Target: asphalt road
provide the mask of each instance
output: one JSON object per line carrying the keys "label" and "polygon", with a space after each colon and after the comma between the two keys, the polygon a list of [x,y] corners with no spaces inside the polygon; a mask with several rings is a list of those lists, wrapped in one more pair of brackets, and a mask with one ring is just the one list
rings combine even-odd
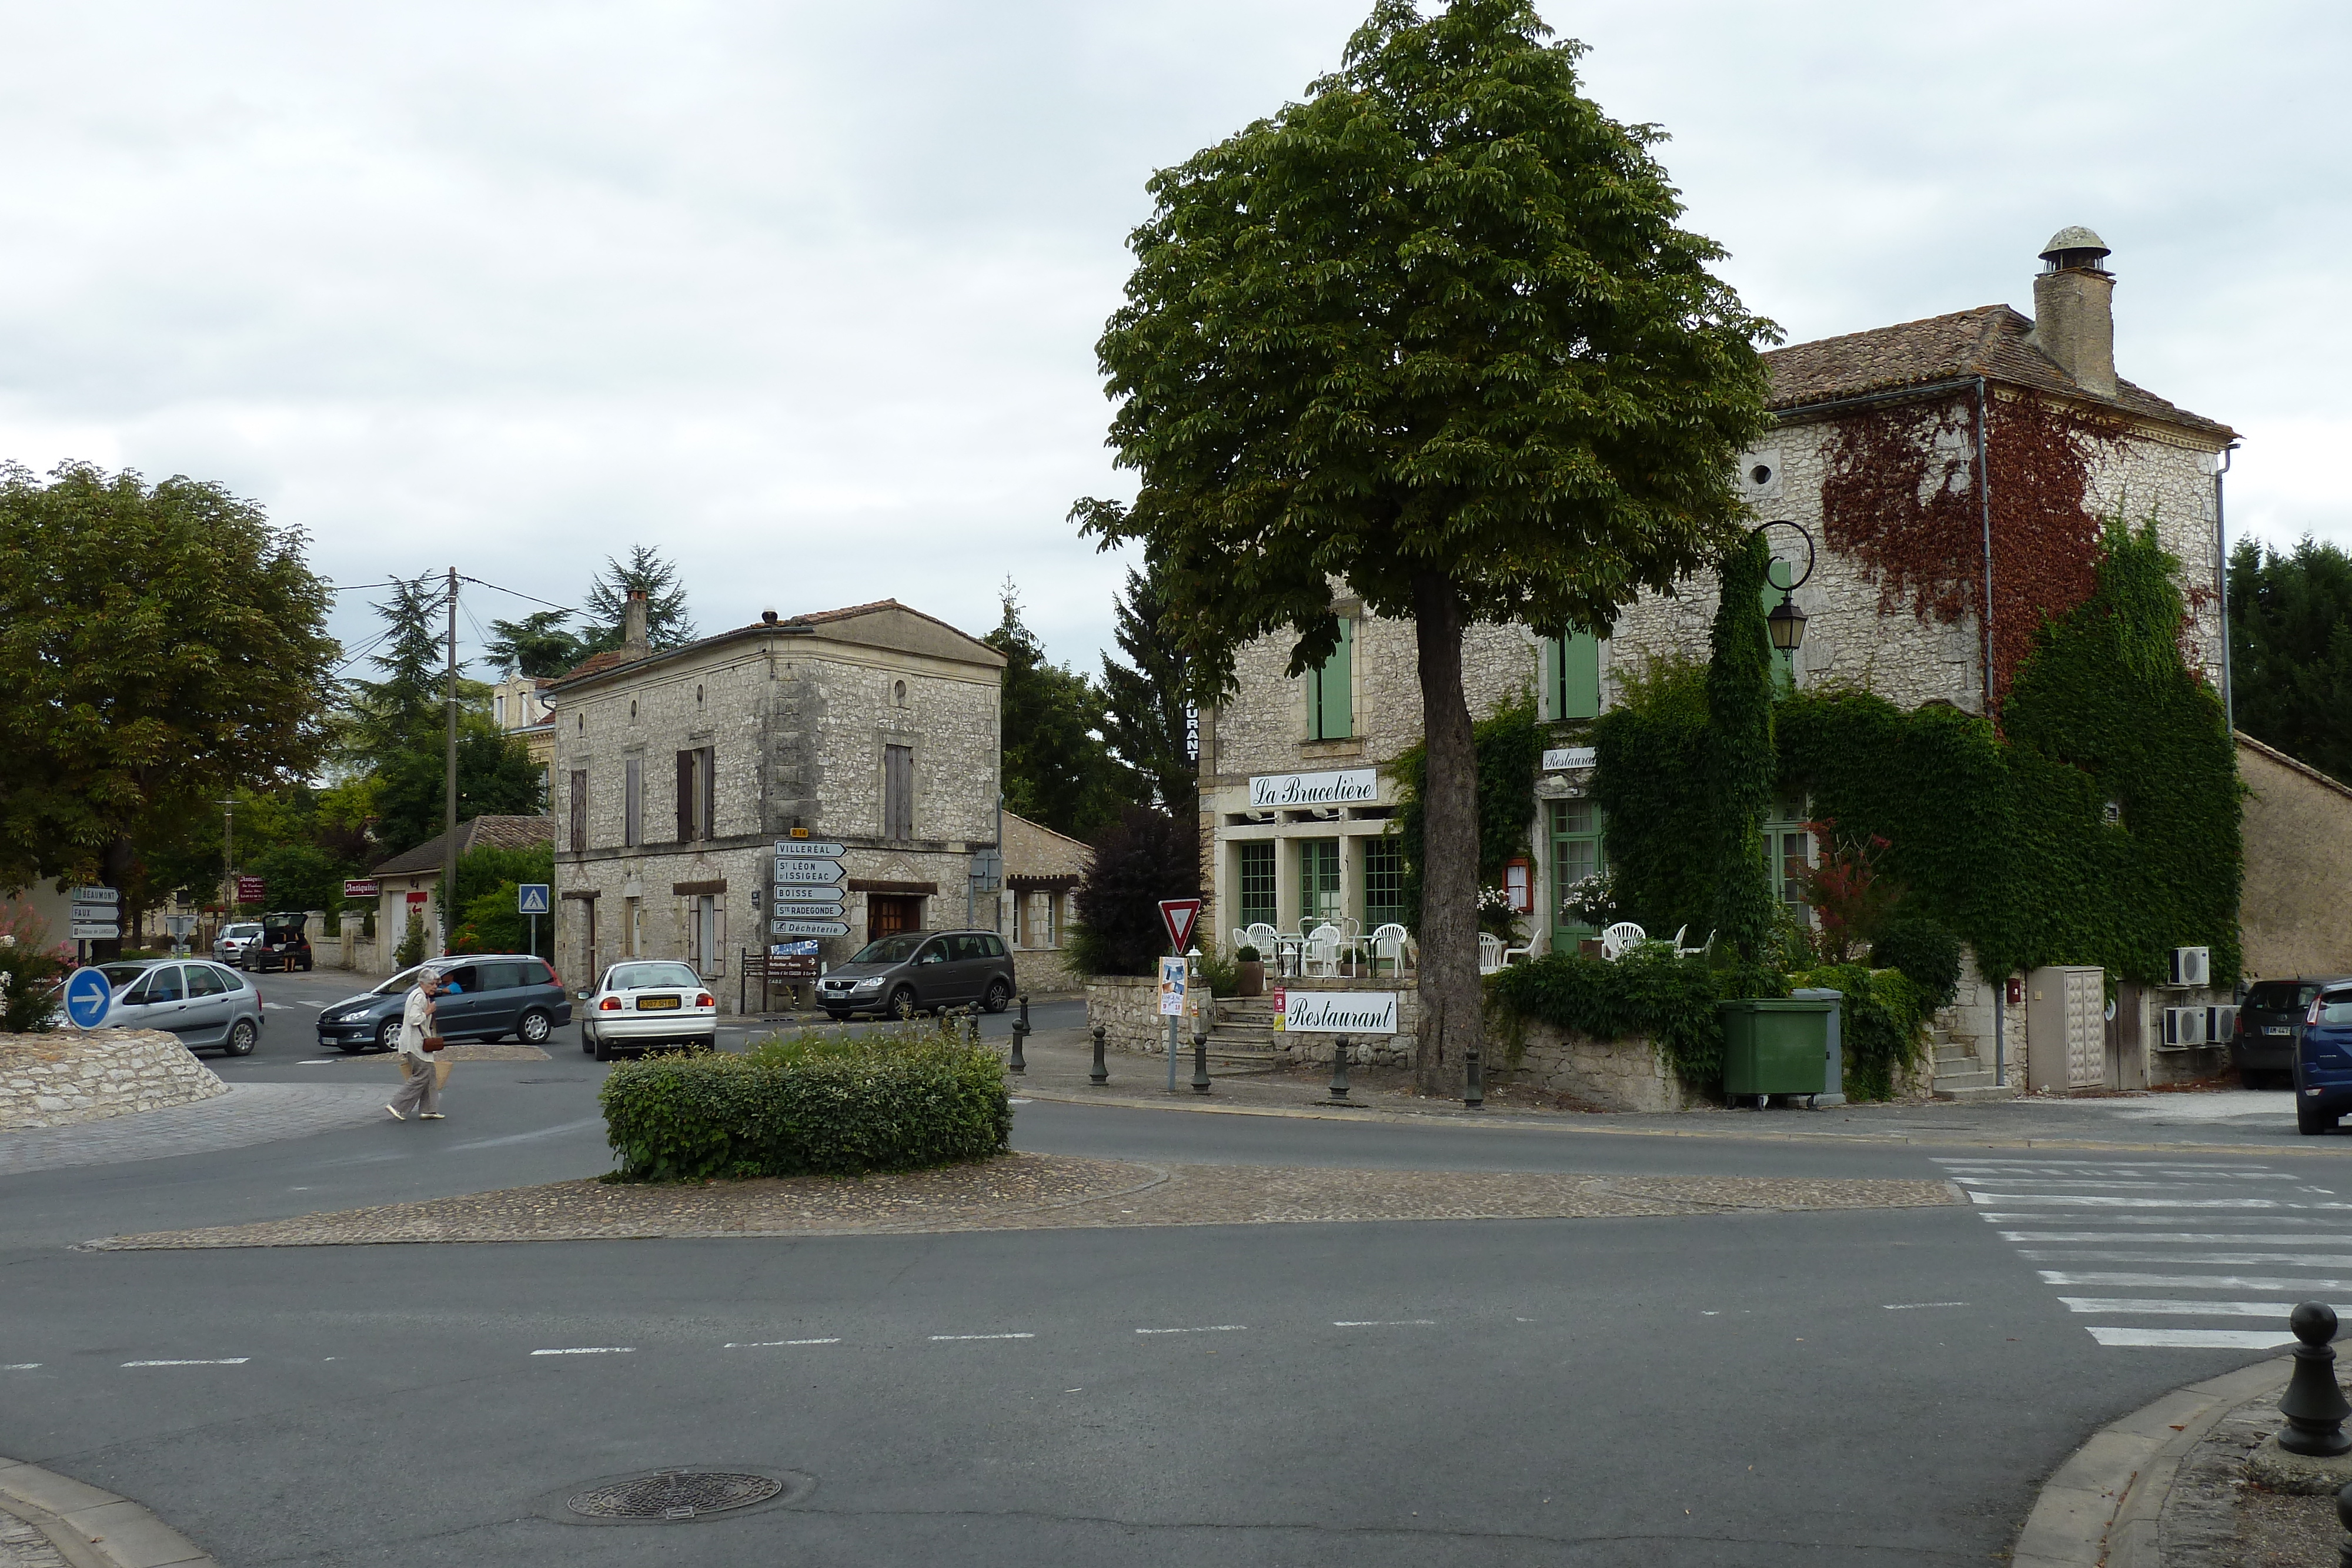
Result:
{"label": "asphalt road", "polygon": [[[2348,1191],[2335,1158],[2074,1154],[2050,1168],[1946,1149],[1219,1116],[1029,1103],[1017,1111],[1015,1143],[1031,1150],[1218,1163],[1756,1175],[1958,1176],[1983,1195],[1967,1208],[1633,1219],[1219,1227],[707,1241],[87,1253],[70,1243],[110,1233],[244,1219],[588,1175],[607,1163],[593,1097],[604,1070],[564,1048],[549,1061],[462,1063],[443,1124],[374,1123],[243,1150],[0,1177],[0,1449],[142,1500],[229,1563],[1698,1563],[1985,1562],[2007,1547],[2040,1479],[2096,1426],[2177,1385],[2262,1357],[2260,1349],[2102,1344],[2062,1292],[2127,1287],[2046,1283],[2029,1243],[1983,1217],[2053,1174],[2101,1202],[2174,1202],[2293,1208],[2274,1224],[2327,1227]],[[592,1481],[665,1465],[736,1465],[813,1478],[782,1507],[685,1523],[604,1529],[554,1521],[562,1498]],[[320,976],[262,978],[271,1022],[255,1057],[219,1064],[230,1080],[392,1074],[363,1061],[309,1066],[308,1006],[347,989]],[[2352,1260],[2267,1252],[2238,1268],[2300,1278]],[[2295,1246],[2352,1239],[2277,1231]]]}

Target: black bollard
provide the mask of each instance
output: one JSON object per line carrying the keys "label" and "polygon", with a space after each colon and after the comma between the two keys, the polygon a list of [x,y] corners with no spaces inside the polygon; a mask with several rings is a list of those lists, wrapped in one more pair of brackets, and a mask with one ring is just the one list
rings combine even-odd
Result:
{"label": "black bollard", "polygon": [[1024,993],[1018,997],[1018,1021],[1024,1033],[1030,1029],[1029,997]]}
{"label": "black bollard", "polygon": [[1348,1101],[1349,1091],[1348,1071],[1348,1041],[1346,1036],[1336,1037],[1334,1054],[1334,1071],[1328,1092],[1333,1101]]}
{"label": "black bollard", "polygon": [[1105,1055],[1106,1026],[1097,1023],[1092,1028],[1093,1048],[1093,1063],[1089,1081],[1096,1085],[1107,1084],[1108,1078]]}
{"label": "black bollard", "polygon": [[980,1041],[980,1022],[978,1013],[976,1009],[967,1013],[967,1042],[976,1048]]}
{"label": "black bollard", "polygon": [[1025,1074],[1025,1061],[1024,1053],[1024,1045],[1030,1028],[1024,1016],[1014,1020],[1012,1031],[1012,1044],[1009,1066],[1011,1071],[1016,1074]]}
{"label": "black bollard", "polygon": [[1208,1036],[1204,1033],[1196,1031],[1193,1037],[1194,1066],[1191,1085],[1196,1093],[1211,1092],[1212,1083],[1208,1071],[1206,1044]]}
{"label": "black bollard", "polygon": [[2307,1301],[2294,1308],[2289,1325],[2300,1343],[2292,1354],[2294,1361],[2291,1380],[2278,1405],[2288,1424],[2276,1436],[2281,1449],[2313,1457],[2334,1457],[2352,1449],[2352,1438],[2342,1430],[2345,1418],[2352,1410],[2334,1377],[2336,1355],[2330,1343],[2339,1327],[2336,1313],[2326,1302]]}
{"label": "black bollard", "polygon": [[1483,1076],[1480,1051],[1475,1045],[1467,1050],[1465,1060],[1465,1088],[1464,1101],[1466,1108],[1476,1108],[1484,1106]]}

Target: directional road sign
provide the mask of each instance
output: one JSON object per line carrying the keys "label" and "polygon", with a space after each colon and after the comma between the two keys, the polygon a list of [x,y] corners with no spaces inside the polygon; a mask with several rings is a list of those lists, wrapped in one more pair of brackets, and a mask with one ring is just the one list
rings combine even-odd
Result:
{"label": "directional road sign", "polygon": [[775,864],[774,882],[779,884],[831,884],[839,883],[844,875],[842,862],[836,860],[820,859],[780,860]]}
{"label": "directional road sign", "polygon": [[848,935],[848,927],[840,922],[809,921],[776,919],[771,921],[771,935],[780,936],[840,936]]}
{"label": "directional road sign", "polygon": [[550,884],[539,883],[528,883],[518,885],[518,913],[529,915],[544,915],[550,912]]}
{"label": "directional road sign", "polygon": [[1159,907],[1163,923],[1170,935],[1174,950],[1181,954],[1188,949],[1202,904],[1199,898],[1160,901]]}
{"label": "directional road sign", "polygon": [[121,935],[119,925],[111,921],[102,922],[74,921],[69,924],[68,938],[75,941],[113,939]]}
{"label": "directional road sign", "polygon": [[70,902],[75,904],[119,904],[121,896],[120,890],[104,886],[74,887],[70,892]]}
{"label": "directional road sign", "polygon": [[778,901],[771,912],[775,918],[798,919],[834,919],[841,917],[845,912],[845,906],[839,902],[816,903],[813,902]]}
{"label": "directional road sign", "polygon": [[93,967],[81,967],[74,971],[68,980],[65,989],[65,1003],[68,1019],[78,1028],[91,1029],[102,1022],[110,1006],[111,986],[102,972]]}
{"label": "directional road sign", "polygon": [[845,853],[845,846],[838,842],[785,840],[775,842],[775,855],[778,860],[802,858],[841,859]]}

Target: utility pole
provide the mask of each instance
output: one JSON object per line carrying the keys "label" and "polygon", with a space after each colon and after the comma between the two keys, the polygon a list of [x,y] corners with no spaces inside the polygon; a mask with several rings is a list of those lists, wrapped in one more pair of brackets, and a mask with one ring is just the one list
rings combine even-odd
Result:
{"label": "utility pole", "polygon": [[445,851],[440,900],[442,943],[445,953],[454,936],[456,884],[457,859],[457,766],[458,704],[457,640],[458,575],[454,566],[447,572],[447,681],[445,763]]}
{"label": "utility pole", "polygon": [[223,925],[234,919],[236,907],[236,876],[235,869],[233,820],[236,801],[234,796],[217,801],[224,809],[225,861],[224,910]]}

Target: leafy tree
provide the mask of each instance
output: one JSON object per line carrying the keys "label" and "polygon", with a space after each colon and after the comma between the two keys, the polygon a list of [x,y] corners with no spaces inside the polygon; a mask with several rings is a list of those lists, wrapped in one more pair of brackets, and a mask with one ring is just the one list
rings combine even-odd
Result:
{"label": "leafy tree", "polygon": [[590,585],[584,614],[588,622],[578,639],[581,657],[623,645],[627,603],[631,592],[645,592],[647,602],[647,639],[652,651],[660,652],[680,646],[695,639],[698,628],[687,612],[687,595],[675,566],[649,547],[634,546],[627,565],[609,556],[605,569]]}
{"label": "leafy tree", "polygon": [[1101,831],[1141,791],[1132,773],[1111,754],[1102,732],[1108,721],[1102,692],[1082,674],[1051,663],[1034,634],[1023,623],[1018,598],[1008,581],[1003,591],[1003,621],[983,641],[1007,657],[1001,692],[1001,768],[1007,808],[1059,832],[1087,840]]}
{"label": "leafy tree", "polygon": [[326,749],[324,703],[337,648],[324,629],[331,591],[306,564],[301,530],[272,525],[259,507],[215,485],[176,476],[152,486],[130,470],[110,476],[88,464],[66,463],[41,482],[19,465],[0,465],[0,882],[92,878],[121,888],[133,879],[142,836],[241,785],[267,785],[307,775]]}
{"label": "leafy tree", "polygon": [[[486,716],[470,709],[462,715],[457,751],[457,817],[461,822],[481,815],[537,815],[545,811],[542,769],[531,761],[525,743],[502,732]],[[436,737],[430,748],[416,747],[389,758],[376,775],[378,812],[373,831],[387,857],[426,841],[445,831],[445,737]]]}
{"label": "leafy tree", "polygon": [[1333,583],[1343,580],[1372,612],[1414,622],[1427,752],[1421,1082],[1442,1088],[1482,1034],[1476,956],[1475,756],[1460,663],[1466,624],[1520,621],[1545,633],[1608,627],[1638,592],[1666,590],[1735,543],[1743,509],[1729,483],[1735,455],[1764,425],[1765,373],[1754,345],[1773,336],[1708,269],[1720,247],[1675,225],[1682,207],[1650,149],[1661,133],[1612,121],[1577,89],[1578,43],[1553,43],[1529,0],[1459,0],[1424,19],[1411,0],[1379,0],[1336,74],[1315,83],[1308,97],[1151,180],[1155,213],[1129,239],[1138,265],[1097,350],[1117,411],[1111,444],[1141,479],[1133,507],[1082,500],[1073,516],[1104,544],[1137,538],[1165,574],[1169,610],[1203,695],[1231,689],[1237,648],[1277,630],[1292,632],[1291,673],[1316,665],[1338,645]]}
{"label": "leafy tree", "polygon": [[2352,781],[2352,554],[2305,537],[2288,553],[2243,538],[2231,551],[2229,570],[2229,610],[2234,720],[2239,729],[2339,779]]}
{"label": "leafy tree", "polygon": [[459,858],[457,868],[456,906],[467,910],[481,898],[503,887],[507,892],[509,911],[514,908],[513,891],[515,884],[526,883],[548,883],[553,881],[553,853],[551,841],[522,849],[509,849],[487,845],[473,850]]}
{"label": "leafy tree", "polygon": [[519,621],[491,620],[489,629],[495,634],[486,645],[487,653],[503,669],[513,670],[533,678],[552,678],[563,674],[584,659],[587,653],[581,637],[562,624],[575,612],[568,610],[550,609],[530,613]]}
{"label": "leafy tree", "polygon": [[1196,812],[1198,790],[1186,652],[1163,622],[1169,601],[1157,568],[1140,573],[1130,567],[1116,606],[1115,638],[1131,664],[1103,655],[1104,733],[1113,754],[1147,783],[1160,808],[1180,815]]}
{"label": "leafy tree", "polygon": [[1141,975],[1153,973],[1156,959],[1167,952],[1167,936],[1158,910],[1159,901],[1196,896],[1199,892],[1199,847],[1195,824],[1146,807],[1130,805],[1094,841],[1087,866],[1073,895],[1076,916],[1068,943],[1078,967],[1091,974]]}
{"label": "leafy tree", "polygon": [[377,766],[424,743],[425,736],[442,732],[447,695],[446,653],[439,622],[446,613],[446,589],[426,573],[413,580],[394,579],[392,597],[373,606],[388,627],[370,662],[385,674],[383,680],[351,682],[352,700],[344,740],[348,752],[365,765]]}

